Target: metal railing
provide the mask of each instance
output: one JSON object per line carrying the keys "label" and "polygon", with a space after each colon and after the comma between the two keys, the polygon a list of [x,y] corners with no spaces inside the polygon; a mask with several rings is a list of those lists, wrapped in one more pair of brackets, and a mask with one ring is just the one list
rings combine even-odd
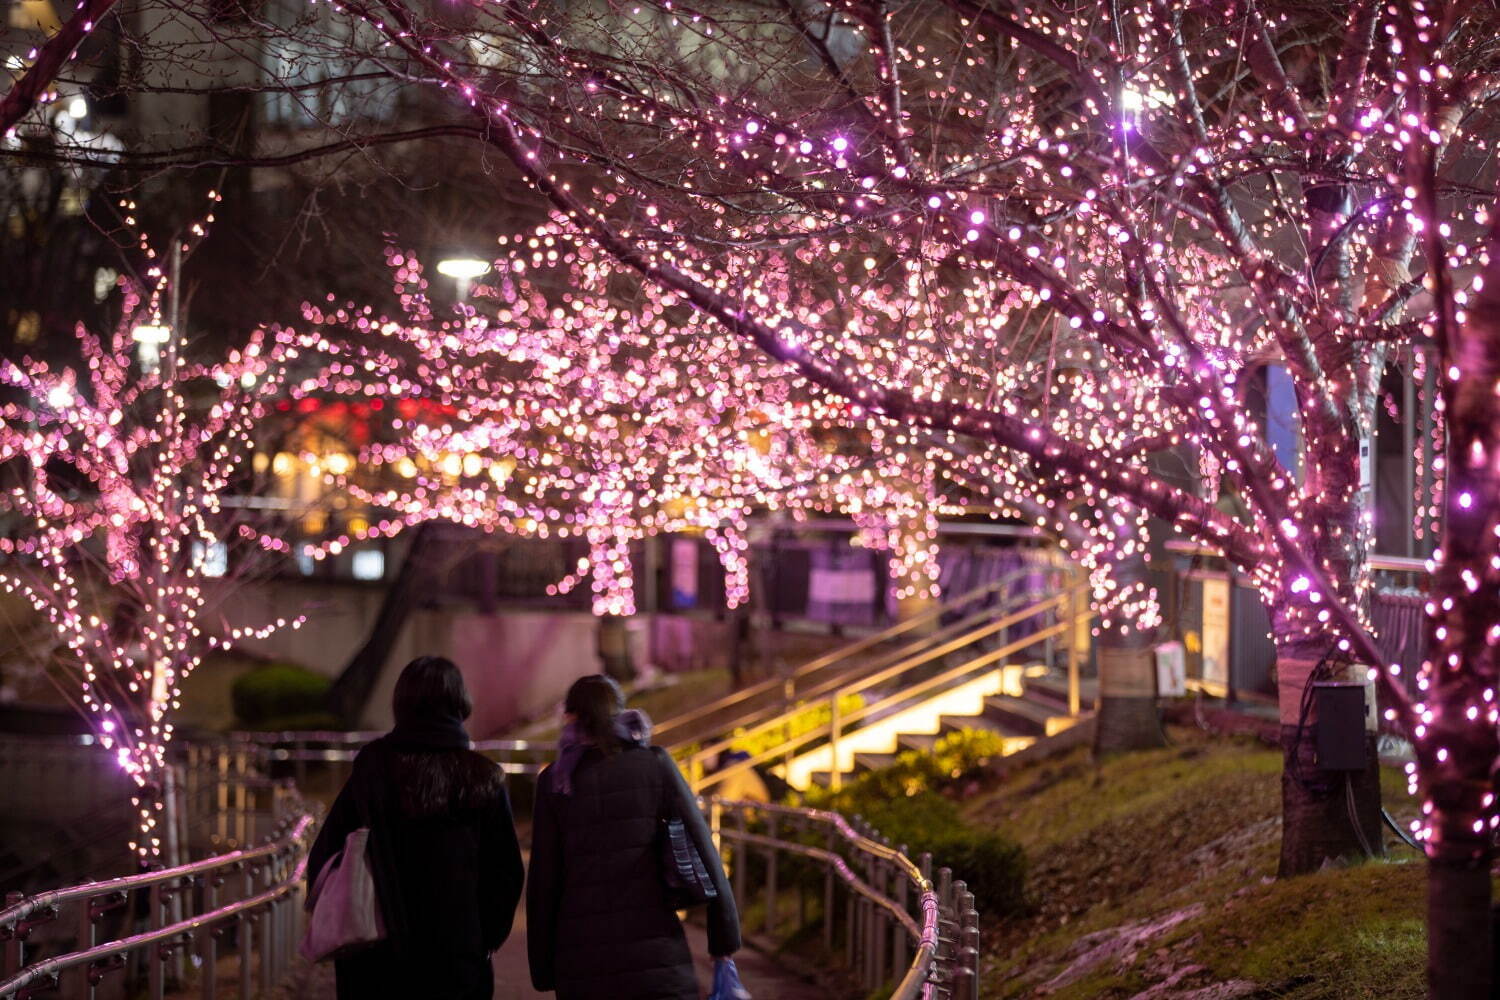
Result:
{"label": "metal railing", "polygon": [[[1087,584],[1071,585],[1054,596],[991,620],[969,631],[829,691],[817,700],[803,702],[754,726],[693,749],[683,758],[687,779],[694,792],[701,794],[724,781],[762,765],[789,760],[825,741],[832,748],[831,779],[834,788],[839,786],[838,745],[851,726],[909,707],[924,696],[935,695],[988,670],[1029,647],[1063,636],[1093,615],[1087,601]],[[941,657],[965,649],[1024,621],[1055,618],[1055,622],[931,676],[906,677]],[[763,750],[707,774],[708,763],[739,742],[773,735],[780,728],[785,734]],[[1080,709],[1079,657],[1074,641],[1068,644],[1069,712],[1076,716]],[[828,721],[797,732],[793,726],[812,709],[827,707]],[[895,682],[895,692],[850,706],[851,698],[877,694],[875,688]]]}
{"label": "metal railing", "polygon": [[[924,854],[914,862],[903,847],[893,846],[861,821],[823,810],[709,798],[707,802],[710,826],[726,850],[735,896],[743,915],[749,910],[752,891],[764,895],[760,932],[773,940],[783,929],[783,903],[798,930],[811,925],[809,896],[818,900],[824,950],[832,957],[842,951],[847,969],[866,993],[893,982],[892,1000],[977,1000],[979,980],[979,926],[973,894],[945,868],[938,869],[934,882],[931,855]],[[807,860],[818,874],[809,878],[809,869],[787,871],[781,856]],[[750,887],[752,852],[764,855],[758,886]]]}
{"label": "metal railing", "polygon": [[[238,996],[250,1000],[257,980],[265,992],[289,966],[301,924],[300,898],[313,817],[304,813],[266,844],[167,869],[8,899],[0,918],[0,998],[26,999],[59,988],[66,997],[93,1000],[105,976],[135,964],[137,974],[145,978],[149,1000],[163,1000],[170,979],[183,986],[181,955],[192,953],[198,961],[200,995],[209,1000],[218,995],[221,942],[231,937],[237,956]],[[27,962],[27,942],[37,927],[70,920],[77,929],[77,942],[61,953]]]}
{"label": "metal railing", "polygon": [[[385,733],[381,731],[240,731],[228,734],[222,744],[230,748],[237,748],[250,755],[262,766],[291,763],[298,784],[305,782],[308,763],[351,764],[362,747]],[[494,760],[506,774],[536,776],[556,749],[552,742],[520,740],[483,740],[474,742],[473,748]]]}
{"label": "metal railing", "polygon": [[[682,714],[658,722],[654,728],[662,745],[679,745],[702,735],[701,731],[710,724],[718,733],[753,724],[768,710],[774,712],[788,704],[821,693],[813,689],[843,682],[851,671],[847,662],[904,636],[920,630],[993,595],[1003,594],[1018,582],[1040,571],[1053,576],[1057,571],[1049,568],[1027,567],[1006,574],[884,630],[855,641],[802,664],[784,676],[773,677],[745,687]],[[913,642],[892,653],[881,654],[884,659],[932,642],[932,635],[918,635]],[[994,613],[994,609],[983,608],[964,617],[970,623]],[[939,630],[950,634],[956,626],[950,625]],[[868,665],[858,669],[878,669],[878,665]]]}

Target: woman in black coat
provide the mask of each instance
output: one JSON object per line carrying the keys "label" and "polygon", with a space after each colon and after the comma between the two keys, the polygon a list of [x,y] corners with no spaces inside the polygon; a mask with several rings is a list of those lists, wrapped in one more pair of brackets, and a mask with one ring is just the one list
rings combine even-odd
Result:
{"label": "woman in black coat", "polygon": [[509,936],[523,881],[523,868],[507,792],[499,766],[472,750],[463,723],[473,709],[461,675],[453,662],[441,657],[419,657],[404,668],[393,693],[395,729],[366,746],[354,760],[352,774],[331,808],[308,858],[309,885],[352,831],[365,825],[371,829],[368,850],[387,940],[336,962],[338,1000],[368,1000],[383,997],[420,997],[433,1000],[488,1000],[494,991],[490,955]]}
{"label": "woman in black coat", "polygon": [[709,830],[671,757],[649,745],[649,722],[641,712],[625,711],[621,688],[603,674],[581,678],[569,691],[565,704],[567,716],[558,760],[538,778],[527,900],[527,938],[532,982],[539,991],[556,990],[558,1000],[697,1000],[701,997],[682,925],[667,899],[659,852],[660,821],[668,807],[680,815],[718,891],[707,910],[709,950],[714,957],[729,956],[741,946],[736,907]]}

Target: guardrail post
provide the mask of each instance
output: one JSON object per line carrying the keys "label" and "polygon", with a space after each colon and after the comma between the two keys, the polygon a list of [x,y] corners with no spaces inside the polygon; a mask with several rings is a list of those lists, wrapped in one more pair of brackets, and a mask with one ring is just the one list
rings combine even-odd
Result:
{"label": "guardrail post", "polygon": [[229,755],[227,749],[222,746],[218,748],[216,764],[215,803],[215,825],[219,846],[222,847],[228,836],[229,798],[228,776],[229,772]]}
{"label": "guardrail post", "polygon": [[[11,928],[9,934],[4,938],[3,947],[0,951],[0,978],[9,978],[21,969],[24,959],[24,943],[17,932],[16,928]],[[13,891],[5,893],[5,906],[9,907],[20,902],[25,898],[23,893]]]}
{"label": "guardrail post", "polygon": [[936,887],[939,911],[938,920],[938,964],[942,972],[942,980],[945,985],[945,993],[951,996],[954,982],[956,950],[954,939],[957,928],[954,923],[953,890],[952,872],[948,867],[938,869]]}
{"label": "guardrail post", "polygon": [[[165,992],[165,960],[160,943],[151,946],[146,955],[149,996],[154,1000],[163,1000]],[[162,913],[163,909],[162,884],[158,882],[151,885],[148,892],[148,931],[154,931],[162,926]]]}
{"label": "guardrail post", "polygon": [[[237,923],[238,939],[240,1000],[251,1000],[253,993],[251,952],[253,928],[251,916],[248,912],[241,912]],[[241,899],[248,899],[254,895],[253,882],[253,875],[248,864],[242,866],[241,891]]]}
{"label": "guardrail post", "polygon": [[830,740],[830,788],[834,791],[841,790],[841,771],[839,767],[839,750],[841,723],[840,714],[839,693],[836,689],[831,697]]}
{"label": "guardrail post", "polygon": [[[899,980],[908,961],[907,954],[907,932],[899,921],[894,921],[891,943],[892,960],[891,965],[892,974]],[[903,911],[909,913],[909,879],[896,870],[895,900]],[[902,844],[896,848],[902,856],[908,856],[906,845]]]}
{"label": "guardrail post", "polygon": [[[81,901],[78,924],[78,950],[87,950],[96,944],[96,925],[92,899],[86,898]],[[83,991],[81,995],[87,1000],[93,1000],[96,992],[85,965],[80,980]]]}
{"label": "guardrail post", "polygon": [[739,806],[736,810],[736,828],[739,835],[735,846],[734,875],[734,891],[736,900],[747,900],[747,889],[749,850],[747,839],[748,829],[748,821],[744,808]]}
{"label": "guardrail post", "polygon": [[[884,931],[884,926],[880,918],[882,910],[873,900],[867,900],[865,907],[866,932],[865,937],[866,956],[863,965],[866,970],[867,981],[872,989],[881,983],[880,944]],[[883,888],[877,877],[877,860],[874,855],[867,854],[864,874],[869,887],[878,894],[883,894]],[[869,824],[865,824],[864,836],[874,839],[875,832]]]}
{"label": "guardrail post", "polygon": [[250,809],[248,781],[249,765],[248,754],[243,748],[235,754],[235,769],[237,777],[236,788],[236,832],[237,846],[243,847],[249,843],[249,813]]}
{"label": "guardrail post", "polygon": [[[779,852],[777,846],[769,846],[767,852],[767,862],[765,920],[764,931],[768,937],[774,936],[777,919],[778,862]],[[775,841],[777,834],[777,818],[775,813],[767,811],[766,818],[768,840]]]}
{"label": "guardrail post", "polygon": [[972,972],[972,962],[966,952],[967,922],[967,900],[971,898],[964,881],[959,880],[952,883],[953,918],[951,962],[953,993],[956,1000],[971,1000],[976,990]]}
{"label": "guardrail post", "polygon": [[962,913],[961,923],[963,930],[961,960],[966,968],[968,981],[970,986],[966,1000],[978,1000],[979,995],[980,955],[980,935],[975,898],[972,893],[965,892],[960,902]]}
{"label": "guardrail post", "polygon": [[[217,960],[217,928],[209,925],[202,928],[199,935],[199,951],[201,962],[201,990],[202,1000],[215,1000]],[[204,878],[204,912],[211,912],[218,907],[218,888],[220,881],[216,873],[210,872]]]}
{"label": "guardrail post", "polygon": [[[835,916],[834,876],[832,865],[825,865],[823,912],[824,945],[827,952],[831,953],[833,948],[833,927]],[[830,826],[826,833],[825,844],[827,851],[832,854],[835,847],[835,830]]]}
{"label": "guardrail post", "polygon": [[1064,634],[1067,643],[1069,716],[1076,718],[1080,713],[1081,703],[1079,670],[1080,668],[1077,638],[1078,615],[1077,606],[1080,590],[1074,589],[1069,591],[1066,600],[1066,618],[1067,628]]}
{"label": "guardrail post", "polygon": [[[274,981],[273,967],[275,946],[274,939],[274,914],[272,904],[267,903],[256,918],[259,925],[260,971],[262,992],[268,992]],[[261,868],[262,876],[262,890],[269,889],[273,882],[273,866],[269,861]]]}

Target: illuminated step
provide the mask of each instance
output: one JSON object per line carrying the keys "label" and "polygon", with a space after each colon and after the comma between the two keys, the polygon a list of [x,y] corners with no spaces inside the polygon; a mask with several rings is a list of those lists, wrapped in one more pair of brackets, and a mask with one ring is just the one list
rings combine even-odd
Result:
{"label": "illuminated step", "polygon": [[[899,751],[898,738],[904,734],[939,734],[942,730],[943,716],[978,716],[985,712],[986,699],[1005,694],[1020,695],[1022,667],[1013,665],[995,669],[919,703],[902,709],[843,735],[839,740],[837,765],[838,771],[846,773],[854,769],[856,754],[893,754]],[[834,764],[832,747],[825,745],[793,759],[783,773],[791,787],[804,790],[811,783],[813,772],[829,772]]]}

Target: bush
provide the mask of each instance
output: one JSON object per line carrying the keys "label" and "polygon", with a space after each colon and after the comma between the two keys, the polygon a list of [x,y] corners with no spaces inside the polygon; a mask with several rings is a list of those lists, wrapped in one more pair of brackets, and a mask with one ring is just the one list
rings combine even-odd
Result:
{"label": "bush", "polygon": [[912,858],[924,852],[932,854],[935,866],[951,868],[955,878],[965,881],[985,915],[1010,916],[1025,910],[1026,858],[1019,844],[993,831],[967,828],[955,803],[941,793],[972,778],[993,757],[1001,754],[1001,739],[991,732],[963,731],[941,737],[931,753],[905,752],[893,766],[858,776],[837,793],[818,788],[805,793],[806,804],[862,818],[893,844],[904,844]]}
{"label": "bush", "polygon": [[288,663],[273,663],[255,668],[237,678],[232,685],[231,698],[238,724],[244,728],[265,730],[338,728],[338,720],[325,708],[331,682],[327,677],[297,665]]}
{"label": "bush", "polygon": [[[825,701],[806,706],[788,718],[785,723],[753,736],[744,736],[736,733],[731,750],[745,752],[753,758],[793,740],[829,726],[832,718],[831,708]],[[844,695],[839,701],[840,716],[845,716],[863,707],[865,701],[860,694]]]}

